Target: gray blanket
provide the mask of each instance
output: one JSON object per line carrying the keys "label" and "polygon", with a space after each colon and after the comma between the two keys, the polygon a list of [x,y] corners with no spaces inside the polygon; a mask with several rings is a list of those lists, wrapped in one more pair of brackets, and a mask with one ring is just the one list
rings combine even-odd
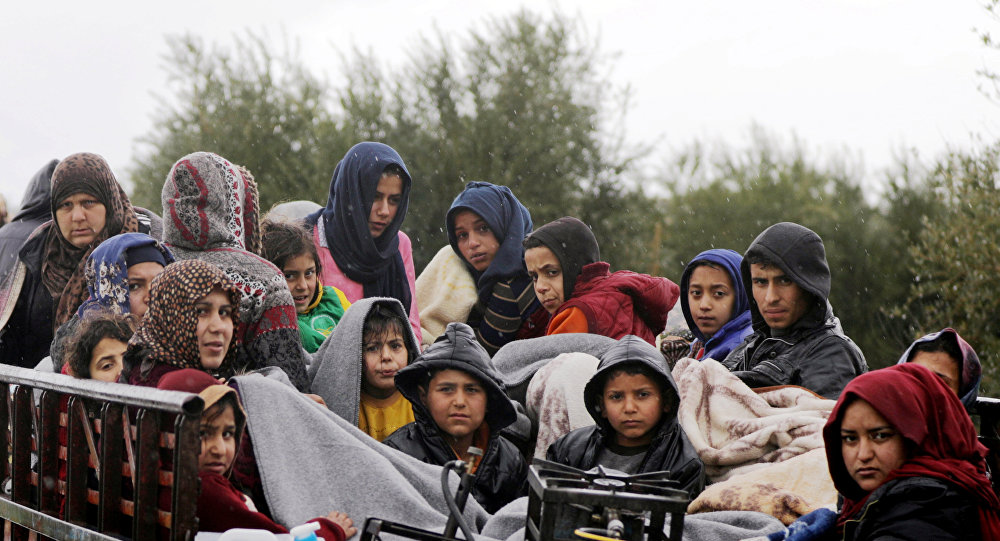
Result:
{"label": "gray blanket", "polygon": [[[586,353],[599,358],[617,341],[606,336],[582,333],[575,334],[560,334],[513,341],[502,347],[493,357],[493,364],[507,388],[526,387],[527,383],[538,370],[560,354],[578,352]],[[523,397],[511,397],[523,403]]]}

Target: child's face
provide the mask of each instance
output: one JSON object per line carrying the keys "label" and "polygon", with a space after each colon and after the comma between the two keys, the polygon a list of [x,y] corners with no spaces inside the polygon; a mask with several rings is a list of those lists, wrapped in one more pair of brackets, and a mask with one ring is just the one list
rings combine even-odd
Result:
{"label": "child's face", "polygon": [[93,348],[89,365],[90,379],[108,382],[116,382],[122,370],[123,364],[123,357],[127,347],[126,343],[114,338],[107,337],[100,340],[97,345]]}
{"label": "child's face", "polygon": [[[210,472],[225,475],[233,462],[236,451],[236,427],[234,411],[230,404],[214,406],[205,412],[200,430],[201,446],[201,452],[199,456],[199,472]],[[215,409],[223,408],[221,412],[209,421],[204,420],[215,414]]]}
{"label": "child's face", "polygon": [[558,259],[549,248],[542,246],[526,249],[524,256],[525,263],[529,276],[533,279],[536,296],[541,304],[550,314],[555,313],[558,308],[565,302],[564,295],[563,273]]}
{"label": "child's face", "polygon": [[234,308],[230,303],[230,298],[221,288],[217,287],[209,294],[195,302],[195,308],[198,318],[196,334],[201,362],[202,366],[207,369],[216,369],[220,367],[226,357],[233,335],[234,327],[231,313]]}
{"label": "child's face", "polygon": [[657,426],[667,406],[663,404],[661,391],[657,383],[642,373],[631,375],[623,372],[609,378],[602,395],[602,416],[607,418],[616,433],[616,441],[620,446],[632,447],[649,444],[652,440],[653,431]]}
{"label": "child's face", "polygon": [[393,395],[396,391],[394,379],[397,372],[407,365],[408,357],[408,351],[402,335],[397,329],[390,327],[385,332],[378,335],[374,333],[366,333],[363,346],[364,368],[364,380],[362,384],[362,390],[370,396],[378,398],[386,398]]}
{"label": "child's face", "polygon": [[913,356],[909,362],[924,366],[932,371],[936,374],[957,394],[959,393],[959,385],[960,381],[959,370],[959,362],[946,352],[933,352],[919,351]]}
{"label": "child's face", "polygon": [[148,309],[149,293],[149,287],[152,281],[159,273],[163,271],[164,266],[156,262],[150,262],[137,263],[127,268],[127,275],[129,295],[130,312],[139,318],[142,318]]}
{"label": "child's face", "polygon": [[735,298],[731,279],[725,271],[706,265],[702,265],[694,269],[690,277],[687,293],[691,314],[699,330],[708,337],[712,336],[728,322],[732,315]]}
{"label": "child's face", "polygon": [[457,213],[454,217],[454,230],[458,247],[464,258],[474,269],[481,272],[486,270],[490,265],[498,252],[500,244],[495,234],[482,217],[471,211],[465,210]]}
{"label": "child's face", "polygon": [[282,270],[293,299],[296,310],[299,314],[305,313],[315,297],[318,282],[317,277],[315,260],[308,252],[286,260]]}
{"label": "child's face", "polygon": [[457,440],[470,438],[483,422],[486,411],[487,399],[486,392],[479,380],[466,372],[452,369],[439,371],[430,381],[426,391],[421,398],[439,429]]}

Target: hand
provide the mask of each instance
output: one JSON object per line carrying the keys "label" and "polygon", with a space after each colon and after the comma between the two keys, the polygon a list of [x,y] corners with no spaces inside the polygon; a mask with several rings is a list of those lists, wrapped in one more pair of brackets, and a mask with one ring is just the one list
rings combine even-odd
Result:
{"label": "hand", "polygon": [[345,535],[345,539],[351,538],[353,536],[357,533],[357,529],[353,525],[353,521],[344,513],[336,511],[331,511],[326,517],[327,519],[341,527],[343,530]]}
{"label": "hand", "polygon": [[320,405],[326,407],[326,403],[322,397],[316,394],[303,393],[305,397],[306,397]]}

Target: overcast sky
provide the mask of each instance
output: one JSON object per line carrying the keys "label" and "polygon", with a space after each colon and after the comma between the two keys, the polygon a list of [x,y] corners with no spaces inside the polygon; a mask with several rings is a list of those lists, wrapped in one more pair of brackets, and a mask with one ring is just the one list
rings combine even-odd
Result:
{"label": "overcast sky", "polygon": [[[407,60],[408,46],[437,26],[457,44],[488,17],[507,15],[527,4],[537,11],[579,15],[606,53],[619,53],[613,72],[616,81],[629,84],[634,92],[625,130],[630,141],[656,143],[645,167],[654,167],[695,139],[745,145],[753,122],[781,136],[795,134],[818,155],[847,151],[862,156],[872,179],[903,149],[914,148],[927,160],[949,147],[969,147],[973,133],[990,140],[1000,138],[999,107],[977,91],[977,68],[1000,69],[1000,55],[983,48],[973,28],[999,28],[975,0],[675,0],[556,2],[426,0],[244,1],[181,1],[167,2],[19,2],[6,4],[0,28],[0,155],[4,165],[1,191],[15,207],[29,178],[48,160],[84,150],[102,154],[123,181],[138,139],[149,132],[157,103],[154,94],[165,85],[165,35],[189,32],[225,46],[246,29],[298,39],[306,65],[333,78],[340,70],[338,52],[357,46],[398,67]],[[330,172],[346,149],[330,149]]]}

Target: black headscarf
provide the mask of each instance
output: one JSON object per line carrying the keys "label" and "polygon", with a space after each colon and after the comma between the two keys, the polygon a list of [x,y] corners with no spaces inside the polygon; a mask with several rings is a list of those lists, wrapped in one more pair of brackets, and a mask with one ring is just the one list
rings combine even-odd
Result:
{"label": "black headscarf", "polygon": [[[406,167],[398,153],[386,144],[372,142],[361,142],[352,147],[335,168],[326,207],[307,217],[307,224],[313,225],[322,218],[328,247],[335,262],[348,278],[363,285],[364,297],[390,297],[398,299],[408,312],[411,305],[411,293],[399,247],[398,233],[407,210],[411,179]],[[367,223],[379,181],[386,169],[392,165],[399,166],[403,185],[400,203],[396,215],[378,239],[371,236]]]}
{"label": "black headscarf", "polygon": [[600,261],[600,252],[596,238],[590,228],[576,217],[563,217],[542,226],[530,234],[525,241],[526,245],[529,239],[535,239],[539,241],[552,251],[559,261],[563,275],[563,299],[568,300],[571,296],[578,276],[585,265]]}

